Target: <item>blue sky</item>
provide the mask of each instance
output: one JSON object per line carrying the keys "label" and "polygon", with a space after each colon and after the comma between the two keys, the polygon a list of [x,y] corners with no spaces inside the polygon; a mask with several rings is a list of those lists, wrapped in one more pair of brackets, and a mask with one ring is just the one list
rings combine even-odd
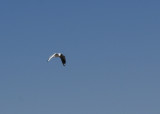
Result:
{"label": "blue sky", "polygon": [[[152,114],[160,114],[160,97],[160,70],[160,51],[160,28],[159,1],[143,0],[87,0],[75,1],[71,0],[67,1],[63,0],[59,1],[45,0],[47,1],[22,1],[18,0],[10,1],[2,1],[0,3],[0,49],[1,54],[0,65],[0,113],[3,114]],[[48,63],[46,61],[50,55],[55,52],[61,52],[66,55],[67,63],[64,68],[59,59],[54,59]]]}

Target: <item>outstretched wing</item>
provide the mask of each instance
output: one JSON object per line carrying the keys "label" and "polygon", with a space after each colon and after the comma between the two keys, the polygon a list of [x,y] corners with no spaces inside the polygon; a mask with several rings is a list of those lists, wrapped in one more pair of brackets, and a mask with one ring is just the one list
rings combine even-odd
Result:
{"label": "outstretched wing", "polygon": [[65,67],[66,61],[66,59],[64,55],[62,53],[60,57],[60,58],[62,62],[62,63]]}
{"label": "outstretched wing", "polygon": [[57,53],[55,53],[49,57],[48,60],[49,62],[54,56],[55,58],[55,54]]}

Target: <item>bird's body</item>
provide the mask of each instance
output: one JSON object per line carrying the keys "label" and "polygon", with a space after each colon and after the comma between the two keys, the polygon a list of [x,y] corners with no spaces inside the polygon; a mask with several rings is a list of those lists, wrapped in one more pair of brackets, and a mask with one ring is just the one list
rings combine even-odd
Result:
{"label": "bird's body", "polygon": [[64,67],[66,63],[66,59],[65,56],[61,53],[55,53],[48,58],[48,63],[52,58],[56,57],[60,57],[60,58],[62,62],[62,63]]}

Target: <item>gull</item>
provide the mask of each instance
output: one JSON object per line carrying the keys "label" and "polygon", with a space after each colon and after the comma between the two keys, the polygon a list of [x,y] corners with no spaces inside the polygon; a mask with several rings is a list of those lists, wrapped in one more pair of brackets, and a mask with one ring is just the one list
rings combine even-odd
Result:
{"label": "gull", "polygon": [[52,54],[48,59],[48,63],[52,58],[57,57],[59,57],[61,60],[64,67],[66,63],[66,61],[65,56],[61,53],[56,53]]}

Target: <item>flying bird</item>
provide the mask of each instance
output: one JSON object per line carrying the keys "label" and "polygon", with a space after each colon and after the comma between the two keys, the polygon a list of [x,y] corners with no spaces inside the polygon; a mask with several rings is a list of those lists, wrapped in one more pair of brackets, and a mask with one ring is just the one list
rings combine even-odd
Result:
{"label": "flying bird", "polygon": [[64,67],[66,63],[66,59],[65,56],[61,53],[55,53],[48,58],[48,63],[52,58],[57,57],[59,57],[61,60]]}

